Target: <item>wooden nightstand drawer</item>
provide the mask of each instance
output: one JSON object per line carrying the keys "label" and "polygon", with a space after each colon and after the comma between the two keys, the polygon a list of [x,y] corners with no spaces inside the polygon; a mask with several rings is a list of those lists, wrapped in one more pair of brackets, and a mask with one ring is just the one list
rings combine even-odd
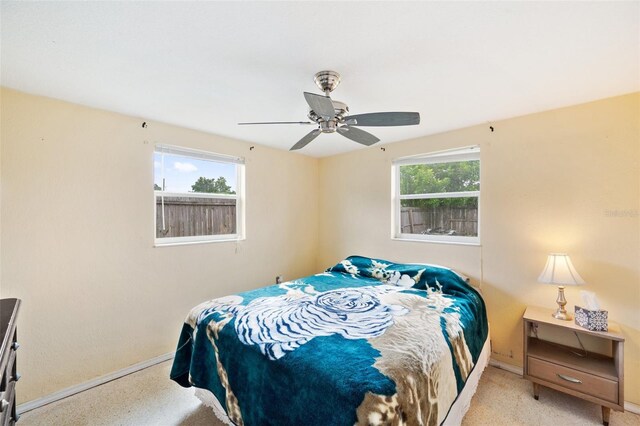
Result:
{"label": "wooden nightstand drawer", "polygon": [[538,359],[530,356],[528,360],[529,375],[585,394],[590,395],[618,404],[618,382],[610,380],[597,376]]}

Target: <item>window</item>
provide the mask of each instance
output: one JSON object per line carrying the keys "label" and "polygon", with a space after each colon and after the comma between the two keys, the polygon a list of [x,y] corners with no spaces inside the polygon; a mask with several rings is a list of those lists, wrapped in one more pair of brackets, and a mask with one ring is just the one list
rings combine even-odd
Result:
{"label": "window", "polygon": [[415,240],[466,243],[479,243],[480,156],[479,146],[465,148],[393,160],[393,238]]}
{"label": "window", "polygon": [[244,223],[243,193],[244,183],[244,160],[240,158],[165,145],[156,145],[154,156],[155,232],[155,244],[159,245],[243,239]]}

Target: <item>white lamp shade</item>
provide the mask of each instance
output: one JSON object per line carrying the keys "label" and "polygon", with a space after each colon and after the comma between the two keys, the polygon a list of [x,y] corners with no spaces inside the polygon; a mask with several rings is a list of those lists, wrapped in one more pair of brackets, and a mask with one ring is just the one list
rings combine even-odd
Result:
{"label": "white lamp shade", "polygon": [[551,253],[548,257],[545,267],[538,279],[539,282],[543,283],[559,285],[580,285],[585,284],[585,282],[575,269],[568,255],[563,253]]}

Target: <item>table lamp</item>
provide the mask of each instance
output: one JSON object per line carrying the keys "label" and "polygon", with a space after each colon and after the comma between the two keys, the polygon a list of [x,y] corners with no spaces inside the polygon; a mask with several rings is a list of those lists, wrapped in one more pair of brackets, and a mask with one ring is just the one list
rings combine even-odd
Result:
{"label": "table lamp", "polygon": [[550,253],[544,269],[538,278],[538,282],[549,284],[558,285],[558,296],[556,301],[558,305],[558,309],[551,315],[555,318],[562,320],[571,320],[571,317],[564,308],[567,302],[564,295],[564,286],[569,285],[581,285],[585,283],[574,267],[568,255],[563,253]]}

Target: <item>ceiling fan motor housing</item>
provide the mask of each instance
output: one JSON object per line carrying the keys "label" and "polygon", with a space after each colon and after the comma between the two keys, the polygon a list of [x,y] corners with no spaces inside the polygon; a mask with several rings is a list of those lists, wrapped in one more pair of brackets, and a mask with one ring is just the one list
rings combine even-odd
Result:
{"label": "ceiling fan motor housing", "polygon": [[345,119],[349,114],[349,110],[348,106],[344,103],[340,101],[332,100],[335,112],[335,118],[331,120],[327,121],[316,113],[316,112],[310,109],[308,114],[308,118],[313,121],[319,124],[322,132],[327,133],[332,133],[336,131],[337,125],[343,123]]}

